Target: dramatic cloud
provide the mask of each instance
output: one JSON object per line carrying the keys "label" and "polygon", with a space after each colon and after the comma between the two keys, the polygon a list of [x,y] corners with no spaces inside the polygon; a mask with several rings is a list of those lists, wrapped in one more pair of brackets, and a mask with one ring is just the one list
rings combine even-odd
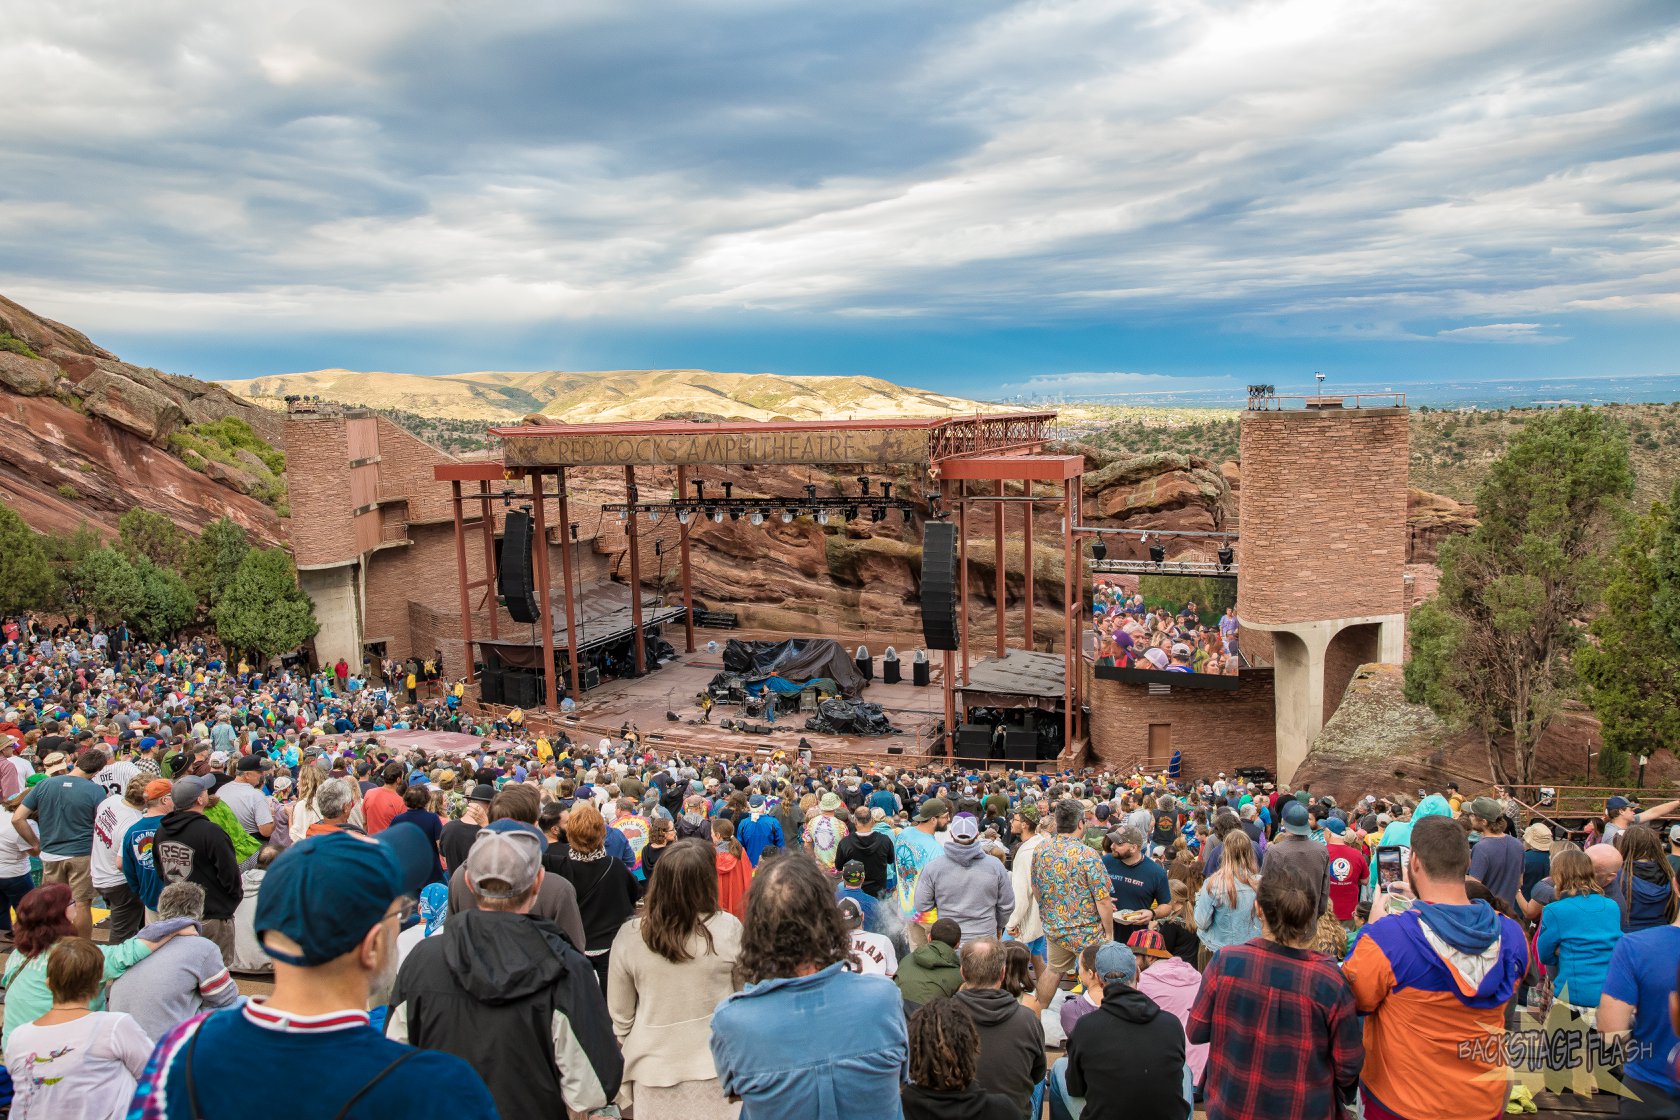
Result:
{"label": "dramatic cloud", "polygon": [[[1119,325],[1216,335],[1424,345],[1558,342],[1563,317],[1631,315],[1671,323],[1680,310],[1680,35],[1672,0],[1545,0],[1484,6],[1455,0],[1047,0],[920,5],[868,0],[825,6],[781,0],[572,0],[501,6],[467,0],[365,0],[355,5],[17,2],[0,37],[0,290],[91,330],[154,334],[584,327],[623,339],[676,320],[702,330],[744,315],[850,330],[888,322],[999,329]],[[511,365],[518,357],[484,353],[481,365]]]}

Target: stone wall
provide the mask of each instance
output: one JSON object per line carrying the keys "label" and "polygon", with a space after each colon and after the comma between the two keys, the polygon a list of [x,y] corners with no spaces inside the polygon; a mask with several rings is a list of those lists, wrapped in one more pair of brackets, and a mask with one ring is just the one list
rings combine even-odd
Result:
{"label": "stone wall", "polygon": [[301,568],[349,562],[358,556],[350,513],[354,507],[351,494],[347,421],[341,417],[318,417],[288,420],[284,429],[284,447],[287,457],[287,480],[291,515],[289,526],[294,561]]}
{"label": "stone wall", "polygon": [[1149,765],[1149,726],[1163,723],[1171,726],[1171,746],[1182,753],[1183,774],[1194,776],[1233,772],[1239,766],[1277,766],[1272,672],[1266,668],[1243,672],[1239,688],[1233,691],[1179,688],[1162,695],[1151,695],[1146,685],[1087,677],[1087,694],[1091,708],[1089,735],[1095,764],[1129,771],[1134,765]]}
{"label": "stone wall", "polygon": [[1239,494],[1240,522],[1238,615],[1245,623],[1270,625],[1399,614],[1404,608],[1403,576],[1407,550],[1408,432],[1406,409],[1245,412],[1241,424],[1242,485]]}

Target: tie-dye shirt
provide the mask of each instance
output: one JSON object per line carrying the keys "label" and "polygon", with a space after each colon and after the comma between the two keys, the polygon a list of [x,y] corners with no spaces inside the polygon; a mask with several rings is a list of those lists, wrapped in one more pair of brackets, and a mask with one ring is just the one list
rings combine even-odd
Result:
{"label": "tie-dye shirt", "polygon": [[1081,842],[1077,834],[1053,836],[1037,850],[1031,870],[1032,882],[1038,896],[1040,916],[1047,936],[1052,940],[1071,949],[1082,949],[1098,940],[1103,935],[1098,905],[1110,896],[1109,878],[1099,855]]}

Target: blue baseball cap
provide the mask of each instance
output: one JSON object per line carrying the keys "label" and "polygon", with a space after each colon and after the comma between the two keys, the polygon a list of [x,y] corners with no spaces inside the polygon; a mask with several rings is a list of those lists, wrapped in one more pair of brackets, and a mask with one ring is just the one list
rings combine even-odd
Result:
{"label": "blue baseball cap", "polygon": [[[430,878],[436,862],[429,843],[419,827],[405,822],[389,827],[376,837],[341,831],[307,838],[286,849],[271,865],[261,885],[253,929],[266,954],[279,961],[302,967],[317,967],[352,951],[387,912],[393,899],[417,892]],[[300,952],[283,951],[267,944],[263,935],[271,930],[298,944]]]}
{"label": "blue baseball cap", "polygon": [[1308,812],[1305,806],[1296,800],[1291,800],[1285,804],[1282,814],[1282,828],[1291,834],[1304,836],[1308,834],[1309,830]]}
{"label": "blue baseball cap", "polygon": [[1117,942],[1109,942],[1100,947],[1095,956],[1094,969],[1098,977],[1105,982],[1112,980],[1118,980],[1129,984],[1135,982],[1138,972],[1138,965],[1135,953],[1125,945]]}

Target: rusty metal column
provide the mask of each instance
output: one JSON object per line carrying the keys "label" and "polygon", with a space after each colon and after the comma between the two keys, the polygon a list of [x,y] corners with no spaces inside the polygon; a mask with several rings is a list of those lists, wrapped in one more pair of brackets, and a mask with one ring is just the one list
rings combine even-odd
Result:
{"label": "rusty metal column", "polygon": [[558,711],[558,673],[555,660],[549,550],[546,525],[546,475],[540,470],[530,477],[534,502],[533,547],[535,551],[535,572],[538,583],[538,624],[542,629],[542,642],[547,706]]}
{"label": "rusty metal column", "polygon": [[[1075,561],[1072,569],[1075,577],[1071,590],[1075,606],[1073,614],[1077,627],[1074,634],[1080,646],[1074,652],[1072,663],[1075,670],[1073,691],[1074,703],[1073,731],[1077,738],[1088,734],[1082,712],[1084,689],[1082,634],[1085,617],[1083,602],[1083,563],[1078,538],[1073,538]],[[1083,475],[1070,482],[1072,494],[1072,506],[1070,526],[1082,525]]]}
{"label": "rusty metal column", "polygon": [[995,599],[996,619],[995,653],[999,661],[1005,657],[1007,650],[1006,627],[1007,569],[1005,543],[1005,482],[1001,478],[997,480],[993,522],[994,536]]}
{"label": "rusty metal column", "polygon": [[451,482],[454,540],[455,539],[460,605],[465,656],[465,682],[470,686],[475,682],[470,601],[466,555],[461,482],[456,480]]}
{"label": "rusty metal column", "polygon": [[489,634],[492,641],[498,638],[498,617],[499,605],[496,594],[497,580],[497,569],[492,498],[486,483],[480,482],[481,526],[484,541],[486,590],[485,601],[489,609]]}
{"label": "rusty metal column", "polygon": [[1026,480],[1024,484],[1026,501],[1023,506],[1024,510],[1023,542],[1025,585],[1023,605],[1024,621],[1024,649],[1036,650],[1036,643],[1033,627],[1033,612],[1036,589],[1036,582],[1033,557],[1033,480]]}
{"label": "rusty metal column", "polygon": [[[686,644],[686,652],[691,654],[696,652],[693,601],[689,525],[678,518],[680,561]],[[678,466],[676,488],[679,503],[685,498],[688,484],[686,466]]]}
{"label": "rusty metal column", "polygon": [[968,573],[966,519],[967,509],[967,482],[961,480],[958,484],[957,518],[958,548],[959,552],[958,581],[960,615],[959,640],[962,679],[965,685],[969,674],[969,648]]}
{"label": "rusty metal column", "polygon": [[565,611],[571,692],[574,699],[581,694],[581,684],[576,616],[574,596],[573,557],[574,542],[571,535],[566,467],[561,465],[557,470],[558,507],[562,545],[562,567],[565,586],[563,597]]}
{"label": "rusty metal column", "polygon": [[1063,501],[1064,603],[1064,751],[1070,751],[1074,743],[1077,694],[1075,675],[1077,660],[1075,620],[1074,616],[1077,606],[1074,596],[1074,587],[1076,580],[1076,552],[1077,544],[1074,534],[1076,511],[1074,501],[1074,480],[1065,480]]}
{"label": "rusty metal column", "polygon": [[[634,628],[633,644],[635,667],[638,676],[646,672],[645,644],[642,628],[642,616],[638,520],[637,512],[632,507],[626,521],[627,528],[630,574],[632,624]],[[636,493],[635,470],[633,466],[625,465],[626,501],[631,503],[634,499],[630,496]]]}

